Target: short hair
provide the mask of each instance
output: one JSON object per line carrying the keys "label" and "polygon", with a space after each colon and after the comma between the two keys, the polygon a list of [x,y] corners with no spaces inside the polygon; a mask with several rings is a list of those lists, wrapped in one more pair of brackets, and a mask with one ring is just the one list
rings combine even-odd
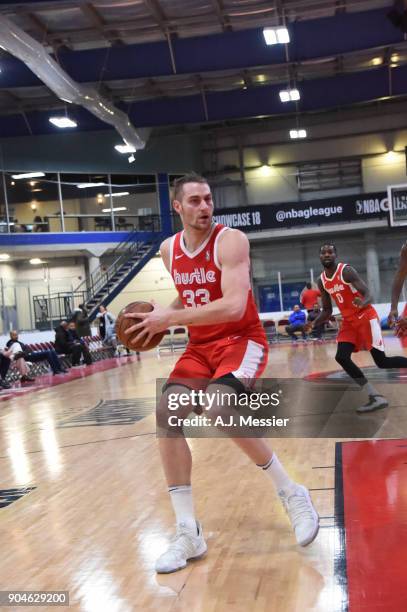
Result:
{"label": "short hair", "polygon": [[184,185],[188,183],[195,183],[208,184],[207,179],[200,175],[194,172],[190,172],[178,178],[173,181],[173,199],[178,201],[181,196],[183,189]]}
{"label": "short hair", "polygon": [[312,287],[311,283],[310,282],[306,282],[306,287],[307,289],[311,289]]}
{"label": "short hair", "polygon": [[331,243],[323,243],[325,244],[321,245],[320,250],[320,252],[323,248],[327,246],[332,247],[336,255],[337,253],[337,249],[335,245]]}

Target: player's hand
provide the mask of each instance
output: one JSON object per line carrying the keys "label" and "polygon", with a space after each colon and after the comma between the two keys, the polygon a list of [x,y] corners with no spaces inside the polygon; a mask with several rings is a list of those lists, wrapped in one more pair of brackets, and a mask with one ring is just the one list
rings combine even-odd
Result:
{"label": "player's hand", "polygon": [[407,336],[407,318],[401,318],[396,322],[395,327],[395,333],[397,337],[402,337]]}
{"label": "player's hand", "polygon": [[398,317],[398,310],[396,309],[389,311],[388,320],[388,324],[391,328],[396,324]]}
{"label": "player's hand", "polygon": [[361,298],[357,296],[357,297],[354,298],[352,302],[353,305],[359,308],[362,308],[363,306],[363,302],[362,298]]}
{"label": "player's hand", "polygon": [[129,328],[125,332],[125,334],[131,334],[135,332],[139,332],[132,340],[135,344],[144,338],[143,346],[146,346],[154,335],[166,330],[169,326],[171,309],[162,307],[154,301],[152,299],[151,303],[153,307],[152,311],[145,313],[126,313],[123,317],[131,319],[143,319]]}

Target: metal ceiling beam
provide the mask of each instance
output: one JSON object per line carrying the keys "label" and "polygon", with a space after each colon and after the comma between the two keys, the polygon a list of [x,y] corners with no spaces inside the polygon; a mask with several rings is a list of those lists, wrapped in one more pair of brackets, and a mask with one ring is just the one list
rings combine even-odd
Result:
{"label": "metal ceiling beam", "polygon": [[168,30],[167,18],[158,0],[143,0],[145,5],[149,11],[151,15],[155,20],[165,35]]}
{"label": "metal ceiling beam", "polygon": [[159,87],[157,83],[154,79],[151,78],[146,81],[147,90],[155,96],[153,97],[165,97],[165,94],[163,90]]}
{"label": "metal ceiling beam", "polygon": [[52,45],[50,35],[50,33],[48,29],[38,16],[33,13],[19,12],[19,14],[27,20],[30,26],[30,28],[41,44],[45,44]]}
{"label": "metal ceiling beam", "polygon": [[335,5],[335,14],[338,14],[345,13],[347,9],[347,0],[336,0]]}
{"label": "metal ceiling beam", "polygon": [[3,89],[1,90],[0,91],[0,100],[5,97],[8,102],[9,103],[13,105],[13,106],[15,110],[15,106],[20,107],[22,100],[22,99],[11,92]]}
{"label": "metal ceiling beam", "polygon": [[110,43],[115,42],[120,42],[123,44],[118,33],[115,31],[109,29],[109,27],[99,14],[97,10],[91,2],[85,2],[79,4],[80,9],[87,19],[91,22],[102,37]]}
{"label": "metal ceiling beam", "polygon": [[211,3],[214,10],[222,27],[223,31],[231,31],[232,29],[229,19],[225,14],[223,3],[223,0],[211,0]]}

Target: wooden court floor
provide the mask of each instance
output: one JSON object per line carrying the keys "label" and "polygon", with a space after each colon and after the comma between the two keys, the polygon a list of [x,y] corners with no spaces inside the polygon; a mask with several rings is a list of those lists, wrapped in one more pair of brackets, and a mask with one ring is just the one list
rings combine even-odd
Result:
{"label": "wooden court floor", "polygon": [[[340,546],[334,515],[334,465],[335,439],[273,439],[273,446],[293,478],[309,487],[322,520],[319,537],[306,549],[297,548],[288,521],[270,483],[228,439],[190,439],[194,462],[193,483],[197,515],[202,520],[209,547],[207,557],[172,575],[156,576],[153,561],[164,550],[173,532],[173,517],[158,456],[153,413],[156,377],[166,377],[177,358],[169,354],[158,359],[153,351],[143,355],[141,361],[0,403],[0,522],[2,553],[0,563],[0,590],[67,590],[70,594],[70,609],[91,612],[163,611],[236,612],[336,612],[344,609],[344,593],[334,574],[334,561]],[[301,377],[316,371],[336,370],[334,343],[317,346],[282,347],[272,348],[266,376]],[[387,344],[388,354],[407,353],[394,338]],[[360,354],[355,358],[360,365],[371,365],[369,354]]]}

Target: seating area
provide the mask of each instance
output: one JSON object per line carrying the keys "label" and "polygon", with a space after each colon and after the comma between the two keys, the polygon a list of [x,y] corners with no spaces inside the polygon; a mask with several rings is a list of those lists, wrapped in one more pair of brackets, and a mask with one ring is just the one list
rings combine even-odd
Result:
{"label": "seating area", "polygon": [[157,352],[159,356],[163,352],[168,352],[172,353],[178,350],[184,350],[187,344],[188,340],[188,329],[184,326],[175,326],[177,327],[172,327],[166,330],[165,334],[161,342],[157,348]]}
{"label": "seating area", "polygon": [[[90,352],[92,358],[92,362],[95,362],[114,357],[115,352],[114,348],[104,346],[101,337],[97,335],[90,337],[84,337],[83,339]],[[30,367],[30,375],[37,376],[49,373],[50,369],[48,362],[46,360],[36,363],[32,363]],[[44,342],[27,344],[27,349],[33,352],[50,349],[55,349],[54,343],[49,341],[50,342]],[[20,375],[13,362],[7,374],[6,381],[12,383],[19,381]],[[71,357],[68,355],[58,353],[58,356],[65,369],[71,367]]]}
{"label": "seating area", "polygon": [[[178,351],[183,351],[188,343],[188,329],[184,326],[175,326],[166,331],[162,341],[157,348],[157,355],[159,356],[164,353],[174,354]],[[280,318],[274,319],[270,318],[262,321],[262,322],[269,344],[289,342],[290,338],[285,331],[285,327],[288,323],[288,318]],[[117,354],[113,347],[105,346],[99,334],[94,336],[84,337],[83,340],[90,352],[93,363],[112,358]],[[50,367],[47,361],[45,360],[39,362],[30,364],[30,375],[35,377],[50,373]],[[338,321],[333,315],[325,329],[323,335],[324,340],[334,337],[338,330]],[[53,341],[28,343],[27,347],[31,352],[50,349],[56,349]],[[20,380],[20,375],[13,361],[7,375],[6,381],[12,384]],[[64,368],[71,368],[71,355],[57,354]],[[126,351],[125,347],[118,345],[118,353],[125,355]]]}
{"label": "seating area", "polygon": [[[272,318],[263,320],[262,322],[269,344],[290,341],[290,338],[284,329],[289,323],[288,317],[274,319]],[[334,316],[331,316],[328,322],[325,326],[322,335],[323,340],[331,339],[338,332],[339,324],[338,318]]]}

